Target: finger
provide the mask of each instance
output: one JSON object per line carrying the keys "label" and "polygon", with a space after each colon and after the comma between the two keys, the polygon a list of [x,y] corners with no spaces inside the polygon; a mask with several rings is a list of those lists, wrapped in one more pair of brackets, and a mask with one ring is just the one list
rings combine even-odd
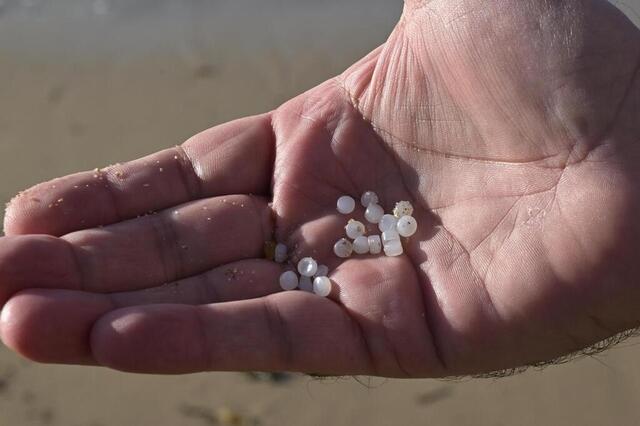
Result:
{"label": "finger", "polygon": [[30,289],[17,294],[4,306],[0,320],[0,336],[7,346],[26,357],[39,362],[78,364],[96,364],[90,348],[89,336],[93,325],[100,317],[117,308],[151,304],[196,304],[216,303],[260,297],[279,291],[278,278],[281,272],[281,265],[264,260],[253,259],[225,265],[203,274],[150,289],[110,294],[101,294],[78,291]]}
{"label": "finger", "polygon": [[182,304],[195,305],[224,302],[262,297],[281,290],[279,284],[279,277],[282,272],[282,265],[263,259],[249,259],[223,265],[205,273],[148,289],[108,294],[115,306],[120,307],[155,304]]}
{"label": "finger", "polygon": [[188,373],[200,371],[243,371],[248,370],[271,371],[298,371],[322,374],[364,374],[373,372],[366,350],[366,345],[356,325],[338,305],[330,300],[302,292],[282,292],[264,298],[200,306],[172,305],[155,305],[127,308],[111,312],[98,320],[91,333],[91,344],[94,356],[101,365],[125,371],[149,373]]}
{"label": "finger", "polygon": [[[40,362],[79,364],[95,364],[88,342],[93,324],[103,315],[112,310],[113,306],[107,296],[95,293],[84,293],[65,290],[27,290],[14,296],[4,305],[0,314],[0,337],[6,346],[32,360]],[[82,294],[82,297],[73,297],[77,294]]]}
{"label": "finger", "polygon": [[[197,201],[169,210],[101,228],[79,231],[60,238],[45,236],[18,236],[0,240],[0,304],[17,291],[27,288],[56,288],[102,292],[123,291],[153,286],[203,272],[216,266],[241,259],[262,257],[264,242],[271,239],[271,216],[266,201],[257,197],[241,196],[230,196]],[[38,267],[34,268],[34,260]]]}
{"label": "finger", "polygon": [[218,265],[242,259],[262,257],[265,240],[269,241],[272,235],[271,212],[265,199],[253,196],[238,195],[212,198],[189,203],[176,208],[102,228],[79,231],[62,237],[72,245],[75,260],[81,270],[82,290],[105,292],[123,291],[147,287],[169,282],[206,271]]}
{"label": "finger", "polygon": [[239,120],[209,129],[195,136],[180,146],[162,151],[140,159],[94,171],[78,173],[40,184],[20,194],[10,203],[5,216],[5,231],[6,235],[25,234],[49,234],[58,236],[78,230],[117,222],[200,198],[232,194],[267,194],[269,190],[274,145],[270,115],[262,115]]}

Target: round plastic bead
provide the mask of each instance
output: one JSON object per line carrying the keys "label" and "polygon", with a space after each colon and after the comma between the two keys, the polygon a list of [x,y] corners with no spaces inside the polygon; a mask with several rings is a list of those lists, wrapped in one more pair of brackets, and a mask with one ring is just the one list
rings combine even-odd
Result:
{"label": "round plastic bead", "polygon": [[365,236],[358,236],[354,241],[353,246],[353,250],[358,254],[365,254],[369,252],[369,247],[368,238]]}
{"label": "round plastic bead", "polygon": [[331,292],[332,284],[329,278],[325,276],[321,276],[315,278],[313,282],[313,291],[317,296],[325,297],[329,296]]}
{"label": "round plastic bead", "polygon": [[376,193],[372,191],[367,191],[362,194],[361,198],[361,202],[362,206],[366,208],[367,207],[371,204],[373,203],[377,204],[379,200],[379,199]]}
{"label": "round plastic bead", "polygon": [[310,257],[305,257],[299,261],[297,268],[301,276],[311,277],[315,275],[318,266],[316,261]]}
{"label": "round plastic bead", "polygon": [[280,286],[283,290],[288,291],[296,289],[298,286],[299,282],[297,274],[293,271],[287,271],[282,273],[279,279]]}
{"label": "round plastic bead", "polygon": [[374,203],[368,205],[365,211],[365,218],[368,222],[376,224],[380,222],[381,219],[384,215],[384,211],[382,207]]}
{"label": "round plastic bead", "polygon": [[368,241],[369,251],[372,254],[377,254],[381,253],[382,249],[382,244],[381,239],[379,235],[373,235],[368,237]]}
{"label": "round plastic bead", "polygon": [[417,230],[417,223],[416,219],[411,216],[402,216],[398,221],[397,226],[397,230],[400,236],[405,237],[409,237],[415,234]]}
{"label": "round plastic bead", "polygon": [[345,227],[346,234],[349,238],[354,240],[358,237],[364,234],[366,229],[363,223],[356,220],[350,220]]}
{"label": "round plastic bead", "polygon": [[342,214],[348,214],[353,212],[355,208],[355,200],[351,197],[346,195],[341,197],[337,200],[337,210]]}
{"label": "round plastic bead", "polygon": [[353,246],[351,242],[344,237],[336,242],[333,248],[335,255],[341,258],[346,258],[350,257],[353,251]]}

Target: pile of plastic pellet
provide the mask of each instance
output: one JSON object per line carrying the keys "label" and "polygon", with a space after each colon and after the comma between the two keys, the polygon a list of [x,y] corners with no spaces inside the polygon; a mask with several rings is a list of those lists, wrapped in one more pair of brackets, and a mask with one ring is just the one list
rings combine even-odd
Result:
{"label": "pile of plastic pellet", "polygon": [[[350,219],[345,227],[346,237],[337,241],[334,246],[334,253],[341,258],[349,258],[353,253],[360,254],[380,254],[383,250],[386,256],[400,256],[404,251],[400,237],[411,237],[417,230],[417,222],[413,215],[413,207],[409,201],[401,201],[396,204],[392,214],[385,214],[383,209],[378,203],[378,197],[373,191],[366,191],[361,198],[361,203],[365,210],[365,220],[373,224],[377,224],[381,235],[376,234],[365,236],[366,228],[362,222]],[[355,208],[355,200],[349,196],[341,196],[337,202],[337,211],[343,214],[351,214]]]}
{"label": "pile of plastic pellet", "polygon": [[[329,271],[327,265],[318,265],[317,261],[310,257],[305,257],[298,262],[297,268],[297,272],[293,270],[289,270],[281,274],[279,281],[282,289],[288,291],[298,289],[303,291],[312,292],[320,296],[326,297],[331,293],[331,281],[327,276]],[[279,244],[276,248],[276,256],[278,253],[278,247],[281,246],[280,253],[284,252],[286,257],[286,246]],[[282,258],[276,258],[277,262]]]}
{"label": "pile of plastic pellet", "polygon": [[[413,216],[413,207],[409,201],[401,201],[396,204],[391,214],[385,214],[384,209],[378,204],[379,200],[378,195],[370,190],[361,195],[361,203],[365,210],[364,216],[366,221],[372,224],[376,224],[381,234],[366,235],[366,226],[361,222],[352,218],[347,223],[345,227],[346,237],[342,238],[335,243],[333,249],[335,255],[341,258],[348,258],[354,253],[362,255],[369,254],[377,255],[383,252],[387,256],[401,256],[404,251],[402,244],[401,237],[409,237],[415,234],[417,230],[417,222]],[[284,272],[280,277],[280,285],[283,290],[293,290],[298,289],[326,297],[331,293],[332,284],[328,276],[328,267],[324,265],[318,265],[317,261],[310,257],[305,257],[298,262],[297,271],[291,270]],[[337,209],[340,214],[350,215],[355,209],[356,201],[346,194],[337,200]],[[275,248],[275,260],[281,264],[287,260],[287,247],[279,243]]]}

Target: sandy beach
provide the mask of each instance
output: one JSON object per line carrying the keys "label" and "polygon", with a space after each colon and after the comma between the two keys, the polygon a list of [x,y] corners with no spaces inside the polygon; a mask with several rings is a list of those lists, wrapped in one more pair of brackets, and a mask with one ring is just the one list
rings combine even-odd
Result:
{"label": "sandy beach", "polygon": [[[193,0],[184,2],[107,0],[88,1],[70,0],[56,2],[0,0],[0,200],[7,201],[19,190],[60,175],[128,160],[179,143],[194,133],[221,122],[270,109],[335,74],[384,41],[400,13],[402,3],[379,0],[297,2],[293,1],[215,1]],[[231,373],[206,373],[182,376],[127,375],[101,368],[41,365],[20,358],[0,344],[0,426],[45,425],[84,426],[167,425],[382,425],[636,425],[640,420],[640,338],[627,341],[602,355],[502,379],[430,380],[388,380],[362,377],[319,380],[300,375],[273,377]],[[639,24],[640,0],[633,0],[619,6]]]}

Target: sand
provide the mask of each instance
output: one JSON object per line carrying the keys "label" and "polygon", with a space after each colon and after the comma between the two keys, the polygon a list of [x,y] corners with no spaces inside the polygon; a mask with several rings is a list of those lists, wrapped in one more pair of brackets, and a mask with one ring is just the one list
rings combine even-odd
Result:
{"label": "sand", "polygon": [[[400,10],[398,3],[381,0],[296,2],[292,0],[219,2],[185,1],[182,8],[169,1],[7,1],[0,1],[0,200],[7,201],[16,191],[51,177],[133,158],[178,143],[199,130],[230,119],[270,109],[339,71],[384,40]],[[500,380],[410,381],[357,378],[317,380],[295,374],[278,381],[258,381],[240,373],[211,373],[172,377],[129,375],[98,368],[40,365],[21,359],[0,345],[0,425],[66,425],[70,426],[259,424],[264,425],[564,425],[636,425],[640,416],[640,347],[636,338],[600,356]],[[633,0],[624,9],[640,11],[640,1]]]}

